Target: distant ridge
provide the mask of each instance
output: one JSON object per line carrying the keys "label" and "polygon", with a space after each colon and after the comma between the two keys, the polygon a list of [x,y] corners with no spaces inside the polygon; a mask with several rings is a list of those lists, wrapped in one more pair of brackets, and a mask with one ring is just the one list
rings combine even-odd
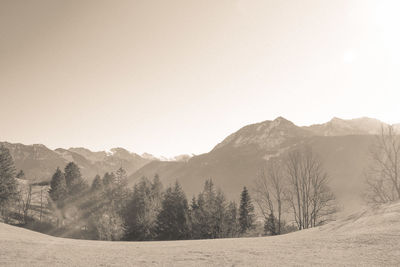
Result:
{"label": "distant ridge", "polygon": [[23,169],[26,179],[34,181],[48,181],[51,177],[57,167],[64,168],[67,163],[73,161],[79,166],[84,177],[90,182],[97,174],[102,175],[106,172],[116,171],[121,166],[127,170],[128,174],[131,174],[151,161],[121,148],[111,149],[111,153],[103,152],[93,152],[85,148],[73,148],[67,149],[59,148],[52,150],[41,144],[25,145],[19,143],[15,144],[7,142],[0,142],[0,144],[8,148],[14,160],[17,170]]}
{"label": "distant ridge", "polygon": [[304,129],[308,129],[316,135],[329,136],[357,135],[380,134],[382,125],[384,127],[389,125],[376,119],[365,117],[348,120],[346,120],[334,117],[328,122],[323,124],[319,124],[313,125],[307,127],[303,127]]}

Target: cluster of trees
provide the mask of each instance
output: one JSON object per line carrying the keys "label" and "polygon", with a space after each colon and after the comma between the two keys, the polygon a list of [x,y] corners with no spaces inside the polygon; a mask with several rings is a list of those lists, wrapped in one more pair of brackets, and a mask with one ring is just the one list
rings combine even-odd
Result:
{"label": "cluster of trees", "polygon": [[196,199],[194,196],[189,204],[185,194],[178,182],[164,190],[157,174],[151,182],[145,176],[135,186],[123,213],[125,235],[123,240],[169,240],[192,239],[203,239],[229,237],[236,237],[247,232],[254,226],[254,209],[250,197],[246,188],[243,189],[240,208],[238,209],[235,202],[228,202],[220,189],[216,189],[211,179],[206,181],[203,189],[198,195]]}
{"label": "cluster of trees", "polygon": [[[212,180],[205,181],[203,190],[195,197],[189,203],[184,192],[178,182],[164,189],[158,174],[151,181],[145,177],[135,184],[132,190],[128,189],[127,174],[122,167],[114,173],[105,173],[103,177],[97,175],[90,186],[83,178],[78,166],[70,161],[63,170],[57,168],[52,177],[48,193],[52,222],[59,229],[63,227],[70,237],[72,233],[80,233],[76,237],[106,240],[151,240],[196,239],[235,237],[242,235],[255,227],[255,212],[249,192],[245,186],[240,197],[240,205],[226,199],[222,190],[216,188]],[[318,157],[314,155],[310,147],[291,151],[283,160],[270,160],[255,182],[255,201],[264,219],[264,232],[268,235],[281,234],[292,230],[286,222],[292,220],[298,230],[314,227],[326,221],[334,211],[334,197],[328,187],[328,177]],[[8,150],[1,146],[0,151],[0,212],[4,218],[7,208],[12,201],[19,203],[17,210],[25,224],[32,196],[32,185],[19,188],[15,176],[23,177],[23,171],[16,175],[14,164]],[[396,179],[388,175],[390,181]],[[42,216],[41,206],[40,221]]]}
{"label": "cluster of trees", "polygon": [[[182,188],[178,182],[164,189],[157,174],[151,181],[145,177],[135,184],[132,190],[128,189],[127,174],[123,168],[118,169],[115,173],[105,173],[103,177],[96,176],[90,186],[82,176],[79,167],[74,163],[70,161],[63,170],[57,167],[48,186],[48,194],[40,194],[40,213],[39,220],[54,230],[46,233],[71,237],[106,240],[164,240],[197,239],[231,237],[243,235],[254,228],[255,220],[254,207],[248,191],[245,187],[242,192],[239,208],[236,203],[227,201],[223,192],[215,186],[212,179],[205,181],[203,190],[189,202]],[[28,214],[32,209],[33,188],[37,184],[21,183],[15,178],[24,179],[23,172],[16,173],[13,160],[8,150],[3,145],[0,149],[0,206],[1,218],[21,217],[19,223],[27,224],[27,218],[36,219]],[[50,212],[43,213],[43,208]],[[42,213],[46,218],[42,221]]]}
{"label": "cluster of trees", "polygon": [[[114,173],[105,173],[103,177],[97,175],[90,186],[83,178],[78,166],[71,161],[63,170],[57,168],[51,179],[48,195],[48,208],[51,212],[49,221],[58,229],[63,229],[66,236],[105,240],[152,240],[197,239],[236,237],[244,235],[255,227],[255,211],[248,189],[244,187],[240,197],[240,205],[226,199],[222,190],[216,188],[212,180],[206,180],[202,191],[189,202],[178,181],[164,190],[163,186],[157,174],[151,181],[144,176],[130,191],[127,181],[127,174],[122,167]],[[327,176],[322,168],[322,164],[310,149],[291,151],[285,161],[271,160],[256,182],[255,193],[255,200],[265,220],[264,229],[266,235],[274,235],[292,231],[285,221],[291,217],[300,230],[321,224],[332,212],[333,196],[327,186]],[[26,223],[32,197],[32,185],[22,187],[17,184],[15,177],[23,177],[23,171],[16,175],[12,159],[7,149],[0,147],[0,203],[2,217],[5,213],[7,204],[15,200],[18,204],[18,213],[22,214],[22,222]],[[42,195],[41,197],[40,222],[42,218]]]}
{"label": "cluster of trees", "polygon": [[122,167],[114,173],[105,173],[102,178],[97,174],[90,187],[82,177],[78,166],[74,162],[68,163],[63,172],[58,168],[53,175],[50,184],[49,194],[50,200],[50,206],[57,223],[57,228],[63,228],[65,233],[70,236],[83,238],[109,240],[120,240],[123,234],[123,228],[122,213],[123,209],[126,205],[129,193],[127,186],[127,176],[125,171]]}
{"label": "cluster of trees", "polygon": [[321,161],[312,151],[309,147],[302,147],[289,153],[286,157],[280,160],[276,159],[271,159],[268,163],[265,170],[262,171],[255,182],[255,200],[261,212],[265,219],[265,233],[272,235],[278,235],[288,231],[284,218],[294,222],[298,230],[305,229],[319,225],[328,220],[335,211],[335,198],[328,186],[328,175],[324,170]]}
{"label": "cluster of trees", "polygon": [[84,199],[82,208],[84,217],[81,219],[81,223],[84,227],[85,238],[104,240],[120,240],[124,234],[124,228],[123,213],[128,201],[130,193],[127,186],[127,176],[126,172],[123,168],[119,168],[115,173],[105,173],[102,179],[98,174],[94,180]]}
{"label": "cluster of trees", "polygon": [[52,178],[49,193],[58,224],[72,232],[80,231],[82,238],[106,240],[169,240],[235,237],[245,233],[254,227],[254,208],[248,190],[244,188],[241,197],[240,207],[238,209],[235,202],[228,202],[220,189],[216,189],[211,179],[206,181],[202,192],[189,203],[183,190],[178,182],[164,190],[160,178],[156,174],[152,181],[144,177],[134,185],[133,190],[128,190],[126,172],[121,168],[115,173],[107,173],[102,177],[96,176],[89,188],[80,175],[79,168],[73,163],[69,163],[63,173],[58,168]]}
{"label": "cluster of trees", "polygon": [[79,167],[75,163],[71,162],[66,165],[63,173],[58,167],[53,175],[50,184],[49,196],[51,200],[50,203],[53,211],[54,211],[57,218],[57,226],[63,226],[66,220],[76,221],[76,218],[79,217],[79,213],[82,203],[82,198],[86,193],[88,186],[86,182],[82,177]]}

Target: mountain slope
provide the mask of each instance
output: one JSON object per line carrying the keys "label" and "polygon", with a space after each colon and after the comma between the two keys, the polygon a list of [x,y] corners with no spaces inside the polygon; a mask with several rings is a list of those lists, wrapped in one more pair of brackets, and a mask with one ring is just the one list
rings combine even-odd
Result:
{"label": "mountain slope", "polygon": [[146,266],[237,266],[308,266],[312,265],[325,266],[396,266],[400,265],[400,213],[400,202],[363,210],[324,226],[279,236],[267,237],[180,241],[148,242],[118,242],[75,240],[53,237],[8,225],[0,223],[0,266],[7,266]]}
{"label": "mountain slope", "polygon": [[[284,118],[280,117],[272,121],[267,121],[246,126],[226,138],[208,153],[193,157],[186,162],[153,162],[145,166],[129,177],[131,185],[143,176],[151,177],[157,173],[165,184],[173,183],[176,179],[180,182],[190,198],[201,190],[205,179],[212,178],[217,186],[221,187],[230,199],[237,200],[243,186],[252,187],[259,172],[271,157],[282,157],[291,150],[301,145],[310,145],[316,153],[321,156],[327,171],[331,178],[331,186],[342,204],[351,207],[354,203],[354,208],[358,207],[361,200],[361,193],[364,187],[363,170],[368,162],[368,153],[370,145],[374,142],[376,136],[365,134],[366,128],[358,127],[364,135],[356,135],[360,131],[353,131],[355,126],[345,133],[346,128],[340,124],[336,127],[337,123],[328,123],[331,130],[329,135],[320,131],[322,126],[310,127],[299,127]],[[369,125],[362,119],[350,122],[351,125]],[[332,136],[335,132],[338,136]],[[346,120],[343,124],[347,125]]]}
{"label": "mountain slope", "polygon": [[229,145],[235,147],[254,144],[263,149],[274,149],[278,146],[283,144],[286,141],[295,138],[299,138],[309,136],[313,133],[305,129],[299,127],[295,125],[291,122],[282,117],[279,117],[272,121],[268,120],[263,122],[249,125],[242,128],[238,131],[232,134],[226,138],[219,144],[213,150]]}
{"label": "mountain slope", "polygon": [[121,166],[126,169],[128,174],[131,174],[152,160],[143,158],[138,155],[121,148],[113,148],[110,153],[104,152],[93,152],[87,149],[79,148],[64,149],[60,148],[52,150],[43,145],[32,145],[14,144],[6,142],[0,142],[0,144],[9,149],[15,163],[17,171],[23,169],[26,179],[34,181],[45,181],[49,180],[57,167],[64,168],[67,163],[73,161],[80,167],[82,175],[89,181],[93,179],[96,174],[102,175],[106,172],[116,171]]}
{"label": "mountain slope", "polygon": [[[212,178],[216,185],[222,188],[229,198],[237,200],[243,186],[252,187],[260,170],[265,167],[266,160],[273,156],[282,156],[291,149],[297,147],[298,143],[293,143],[282,149],[282,154],[278,154],[280,150],[267,152],[254,145],[249,145],[239,148],[229,146],[213,150],[209,153],[194,157],[187,162],[153,162],[140,169],[129,177],[131,185],[143,176],[152,177],[155,173],[159,174],[164,184],[173,183],[176,179],[181,183],[189,198],[197,193],[202,189],[205,179]],[[303,139],[301,143],[310,145],[316,154],[321,155],[326,170],[330,176],[332,189],[343,203],[352,204],[354,200],[359,204],[361,196],[354,192],[363,192],[363,179],[362,172],[368,161],[368,150],[374,139],[374,136],[358,136],[324,137],[315,136]]]}

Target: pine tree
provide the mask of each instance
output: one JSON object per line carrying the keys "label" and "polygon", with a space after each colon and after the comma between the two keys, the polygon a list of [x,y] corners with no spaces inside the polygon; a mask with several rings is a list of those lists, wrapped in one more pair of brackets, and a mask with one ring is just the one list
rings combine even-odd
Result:
{"label": "pine tree", "polygon": [[241,233],[245,233],[249,229],[253,228],[254,220],[254,207],[251,201],[251,199],[248,191],[246,187],[244,187],[242,192],[241,195],[241,199],[239,213],[239,221],[240,225]]}
{"label": "pine tree", "polygon": [[126,231],[125,239],[128,240],[138,240],[136,241],[151,240],[155,238],[155,224],[159,210],[161,199],[161,197],[154,198],[155,194],[152,190],[153,185],[146,177],[142,177],[139,183],[135,184],[134,189],[123,213]]}
{"label": "pine tree", "polygon": [[239,232],[239,228],[238,213],[237,204],[234,202],[230,202],[227,209],[227,223],[226,236],[229,237],[235,237],[237,236]]}
{"label": "pine tree", "polygon": [[115,185],[113,188],[112,193],[113,207],[115,212],[121,215],[124,208],[126,207],[128,199],[129,194],[128,185],[128,181],[126,171],[121,167],[116,171],[115,178],[115,182],[114,180]]}
{"label": "pine tree", "polygon": [[103,190],[103,182],[100,176],[98,175],[96,175],[92,183],[91,187],[91,191],[94,192],[99,192]]}
{"label": "pine tree", "polygon": [[184,239],[188,238],[189,234],[188,203],[185,195],[181,187],[177,181],[174,187],[169,187],[166,191],[164,198],[162,202],[162,208],[160,212],[157,217],[156,228],[157,238],[161,240],[177,240]]}
{"label": "pine tree", "polygon": [[51,180],[50,185],[49,195],[52,200],[57,206],[59,208],[63,207],[65,203],[64,202],[67,196],[67,188],[64,174],[63,173],[58,167],[56,171],[53,175]]}
{"label": "pine tree", "polygon": [[163,186],[160,179],[158,174],[155,174],[155,175],[152,182],[151,189],[152,193],[154,198],[158,198],[162,196]]}
{"label": "pine tree", "polygon": [[225,237],[227,228],[228,221],[226,220],[228,219],[227,214],[227,205],[225,196],[222,191],[218,189],[215,200],[215,213],[213,214],[214,222],[214,232],[213,234],[214,238],[220,238]]}
{"label": "pine tree", "polygon": [[275,216],[271,213],[265,221],[264,228],[264,233],[267,235],[276,235],[278,234],[277,227],[277,220]]}
{"label": "pine tree", "polygon": [[67,187],[67,191],[70,196],[75,196],[79,195],[84,191],[87,189],[87,185],[83,178],[82,178],[79,167],[73,162],[69,162],[66,166],[64,170],[65,175],[65,179]]}
{"label": "pine tree", "polygon": [[106,172],[103,177],[103,183],[105,187],[107,187],[115,183],[115,176],[113,172],[110,173]]}
{"label": "pine tree", "polygon": [[198,224],[196,227],[199,230],[197,238],[216,238],[217,232],[216,221],[216,209],[217,211],[216,202],[216,193],[213,182],[211,179],[205,181],[203,191],[199,194],[198,199],[198,204],[199,208],[196,214],[197,217],[196,220]]}
{"label": "pine tree", "polygon": [[196,239],[209,238],[214,238],[225,237],[227,230],[227,205],[225,197],[221,190],[215,190],[213,181],[210,179],[205,181],[203,191],[198,196],[197,203],[194,203],[196,199],[192,200],[190,215],[191,215],[190,222],[191,220],[192,237]]}
{"label": "pine tree", "polygon": [[191,211],[195,211],[198,207],[197,200],[196,202],[196,197],[194,196],[193,195],[191,203],[190,208]]}
{"label": "pine tree", "polygon": [[206,223],[205,221],[206,217],[204,209],[204,199],[202,194],[201,192],[198,196],[197,200],[193,196],[190,211],[191,233],[191,238],[195,239],[208,238],[207,231],[208,233],[208,227],[205,227]]}
{"label": "pine tree", "polygon": [[15,178],[15,169],[13,160],[8,149],[2,145],[0,148],[0,212],[3,214],[8,203],[14,199],[17,195],[17,182]]}
{"label": "pine tree", "polygon": [[116,172],[115,177],[115,182],[118,187],[126,187],[127,185],[127,175],[125,169],[124,170],[121,166]]}

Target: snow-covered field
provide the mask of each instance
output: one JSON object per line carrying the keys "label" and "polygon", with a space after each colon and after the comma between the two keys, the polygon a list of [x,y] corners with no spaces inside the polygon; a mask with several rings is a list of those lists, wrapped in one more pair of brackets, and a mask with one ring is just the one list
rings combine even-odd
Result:
{"label": "snow-covered field", "polygon": [[185,241],[145,242],[111,242],[74,240],[53,237],[4,224],[0,224],[0,266],[55,266],[59,265],[74,266],[146,266],[150,265],[173,266],[186,266],[190,265],[201,266],[259,266],[318,265],[322,266],[333,265],[382,266],[386,265],[400,266],[400,202],[378,208],[365,210],[321,227],[280,236],[270,237],[230,239]]}

